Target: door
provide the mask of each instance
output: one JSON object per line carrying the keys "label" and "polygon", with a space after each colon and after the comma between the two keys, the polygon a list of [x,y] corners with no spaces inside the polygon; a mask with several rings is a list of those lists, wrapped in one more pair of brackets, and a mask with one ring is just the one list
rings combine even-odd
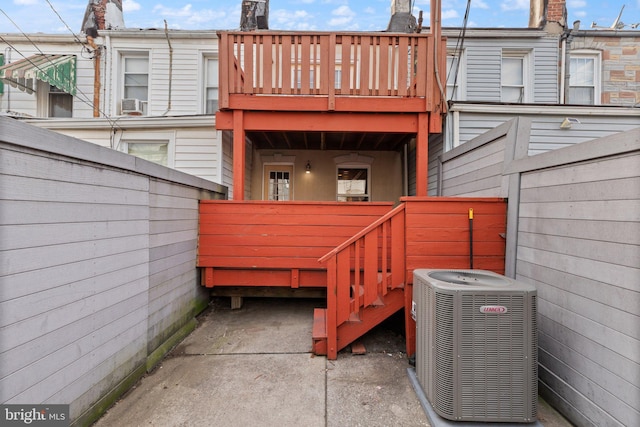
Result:
{"label": "door", "polygon": [[277,201],[286,201],[293,200],[293,165],[265,165],[264,170],[263,183],[264,181],[263,198],[264,200]]}

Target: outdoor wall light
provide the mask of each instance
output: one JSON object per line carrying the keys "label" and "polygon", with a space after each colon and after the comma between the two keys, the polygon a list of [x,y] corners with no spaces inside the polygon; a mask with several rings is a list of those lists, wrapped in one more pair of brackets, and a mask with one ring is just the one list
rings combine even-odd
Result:
{"label": "outdoor wall light", "polygon": [[308,161],[305,168],[305,172],[308,174],[310,173],[311,169],[310,161]]}
{"label": "outdoor wall light", "polygon": [[566,116],[560,126],[561,129],[570,129],[572,126],[572,124],[577,124],[581,123],[577,118],[567,117]]}

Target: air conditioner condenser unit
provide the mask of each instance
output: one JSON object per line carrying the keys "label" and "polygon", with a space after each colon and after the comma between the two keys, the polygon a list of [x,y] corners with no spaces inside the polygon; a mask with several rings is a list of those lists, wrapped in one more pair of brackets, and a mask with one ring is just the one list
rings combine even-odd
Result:
{"label": "air conditioner condenser unit", "polygon": [[537,293],[535,287],[486,270],[442,270],[416,269],[414,273],[413,297],[416,313],[416,373],[417,379],[434,411],[443,418],[456,421],[527,423],[535,422],[537,417]]}

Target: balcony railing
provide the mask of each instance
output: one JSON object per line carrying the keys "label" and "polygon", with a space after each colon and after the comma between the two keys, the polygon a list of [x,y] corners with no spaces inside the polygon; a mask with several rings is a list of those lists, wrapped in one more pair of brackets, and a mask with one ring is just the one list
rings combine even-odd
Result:
{"label": "balcony railing", "polygon": [[234,108],[229,99],[235,95],[289,96],[328,97],[328,110],[335,108],[335,97],[381,97],[424,98],[421,111],[431,111],[435,95],[434,48],[434,36],[427,34],[271,32],[220,32],[220,71],[219,80],[221,109]]}

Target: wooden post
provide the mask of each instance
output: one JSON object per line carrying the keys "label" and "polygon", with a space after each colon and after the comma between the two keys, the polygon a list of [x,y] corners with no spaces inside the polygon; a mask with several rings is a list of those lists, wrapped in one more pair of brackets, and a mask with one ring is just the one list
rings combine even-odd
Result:
{"label": "wooden post", "polygon": [[96,45],[93,36],[87,36],[87,41],[88,43],[94,51],[94,79],[93,102],[93,117],[100,117],[100,110],[99,106],[100,102],[100,81],[101,51],[101,47]]}
{"label": "wooden post", "polygon": [[242,110],[234,110],[233,113],[233,200],[244,200],[245,164],[245,155],[246,149],[244,123]]}
{"label": "wooden post", "polygon": [[416,138],[416,196],[420,197],[428,195],[428,157],[429,117],[429,113],[420,113],[418,116],[418,130]]}

